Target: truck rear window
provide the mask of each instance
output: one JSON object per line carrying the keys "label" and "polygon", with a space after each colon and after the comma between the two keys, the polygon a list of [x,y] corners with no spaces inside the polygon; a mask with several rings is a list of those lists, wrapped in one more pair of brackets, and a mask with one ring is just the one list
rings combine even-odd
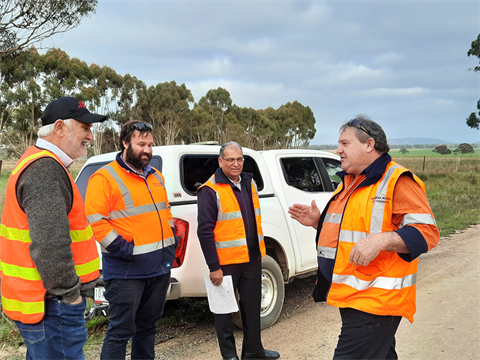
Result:
{"label": "truck rear window", "polygon": [[[218,155],[192,155],[184,155],[181,160],[181,169],[182,185],[185,191],[191,195],[196,195],[197,188],[207,181],[215,172],[219,168],[218,159]],[[260,192],[263,188],[263,180],[257,165],[254,159],[247,155],[246,156],[243,171],[253,173],[253,177]]]}

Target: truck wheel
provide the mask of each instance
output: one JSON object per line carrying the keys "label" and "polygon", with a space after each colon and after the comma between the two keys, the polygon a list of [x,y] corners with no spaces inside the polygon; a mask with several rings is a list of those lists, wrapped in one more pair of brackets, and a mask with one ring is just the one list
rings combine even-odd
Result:
{"label": "truck wheel", "polygon": [[[284,285],[283,276],[280,267],[272,257],[266,255],[262,261],[262,278],[261,311],[261,326],[263,330],[275,324],[278,319],[282,309],[284,300]],[[240,311],[233,314],[233,323],[240,328],[243,328]]]}

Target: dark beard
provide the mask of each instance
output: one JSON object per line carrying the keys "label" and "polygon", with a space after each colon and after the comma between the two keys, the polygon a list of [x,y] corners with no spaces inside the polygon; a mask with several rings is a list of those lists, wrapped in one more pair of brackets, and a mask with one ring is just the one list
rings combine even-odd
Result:
{"label": "dark beard", "polygon": [[[126,152],[126,157],[125,161],[132,166],[137,169],[142,169],[150,163],[152,156],[152,154],[141,153],[136,156],[135,155],[131,146],[129,145]],[[142,159],[142,155],[147,155],[148,159]]]}

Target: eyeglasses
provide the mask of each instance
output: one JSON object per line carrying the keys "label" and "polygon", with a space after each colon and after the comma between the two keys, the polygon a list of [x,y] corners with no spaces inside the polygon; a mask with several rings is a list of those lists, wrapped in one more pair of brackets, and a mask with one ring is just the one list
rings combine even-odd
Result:
{"label": "eyeglasses", "polygon": [[242,157],[240,158],[229,158],[225,159],[227,158],[221,158],[224,160],[229,164],[233,164],[235,161],[239,164],[242,164],[243,163],[245,159]]}
{"label": "eyeglasses", "polygon": [[153,127],[151,124],[142,122],[136,122],[138,123],[133,123],[133,127],[137,130],[142,131],[153,131]]}
{"label": "eyeglasses", "polygon": [[371,134],[363,125],[359,124],[359,120],[355,118],[353,119],[351,119],[347,124],[347,126],[354,127],[363,131],[369,135],[370,137],[374,137]]}

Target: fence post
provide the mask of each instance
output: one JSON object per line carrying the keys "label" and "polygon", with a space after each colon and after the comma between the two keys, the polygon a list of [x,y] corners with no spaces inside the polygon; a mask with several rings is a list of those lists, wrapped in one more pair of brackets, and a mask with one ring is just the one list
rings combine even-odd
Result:
{"label": "fence post", "polygon": [[424,155],[423,164],[423,173],[425,170],[425,161],[426,157]]}
{"label": "fence post", "polygon": [[460,168],[460,156],[457,157],[456,168],[456,172],[458,172]]}

